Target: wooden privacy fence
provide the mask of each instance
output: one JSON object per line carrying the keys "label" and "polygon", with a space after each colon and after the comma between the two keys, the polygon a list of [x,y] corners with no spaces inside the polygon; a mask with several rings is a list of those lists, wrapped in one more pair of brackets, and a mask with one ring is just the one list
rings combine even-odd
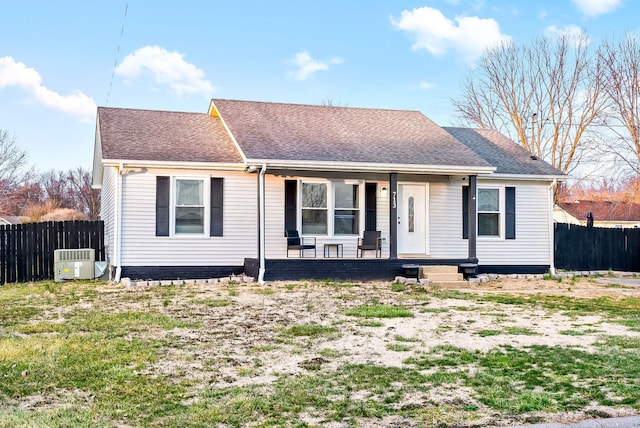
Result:
{"label": "wooden privacy fence", "polygon": [[594,227],[590,228],[578,225],[559,223],[555,223],[555,267],[560,269],[586,271],[601,270],[612,270],[619,271],[640,272],[640,228],[600,228]]}
{"label": "wooden privacy fence", "polygon": [[0,226],[0,284],[15,282],[25,282],[43,280],[49,280],[54,278],[54,249],[65,249],[94,248],[96,261],[105,260],[104,239],[104,221],[60,221],[55,222],[29,223],[25,224]]}

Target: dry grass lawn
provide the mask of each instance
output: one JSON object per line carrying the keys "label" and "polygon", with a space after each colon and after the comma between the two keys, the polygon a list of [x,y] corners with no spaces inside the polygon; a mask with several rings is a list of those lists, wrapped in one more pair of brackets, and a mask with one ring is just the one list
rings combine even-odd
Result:
{"label": "dry grass lawn", "polygon": [[567,422],[586,418],[638,414],[640,405],[640,285],[613,277],[560,279],[499,279],[465,290],[434,289],[395,283],[310,282],[278,282],[263,286],[253,283],[143,287],[125,287],[109,284],[45,283],[0,286],[0,426],[393,426],[503,426],[520,423]]}

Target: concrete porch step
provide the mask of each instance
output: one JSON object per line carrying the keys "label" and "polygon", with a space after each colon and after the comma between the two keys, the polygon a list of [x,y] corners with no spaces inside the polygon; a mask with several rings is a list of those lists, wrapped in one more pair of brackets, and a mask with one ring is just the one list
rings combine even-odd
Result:
{"label": "concrete porch step", "polygon": [[434,287],[447,288],[455,288],[453,289],[462,288],[468,288],[473,287],[473,284],[469,283],[470,282],[463,280],[459,280],[461,281],[431,281],[429,285]]}
{"label": "concrete porch step", "polygon": [[423,276],[422,278],[431,280],[432,282],[437,281],[461,281],[464,279],[462,274],[458,273],[451,273],[445,272],[447,273],[433,272],[423,272]]}
{"label": "concrete porch step", "polygon": [[423,265],[425,266],[420,266],[419,271],[419,276],[424,278],[424,273],[449,273],[458,274],[458,267],[454,265],[455,266],[447,265]]}

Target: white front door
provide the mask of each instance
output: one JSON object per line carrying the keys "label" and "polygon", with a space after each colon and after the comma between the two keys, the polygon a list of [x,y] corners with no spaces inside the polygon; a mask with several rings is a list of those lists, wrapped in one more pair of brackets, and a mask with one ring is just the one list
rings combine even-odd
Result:
{"label": "white front door", "polygon": [[398,254],[427,255],[428,224],[427,224],[428,184],[399,184],[398,188],[399,192],[398,221]]}

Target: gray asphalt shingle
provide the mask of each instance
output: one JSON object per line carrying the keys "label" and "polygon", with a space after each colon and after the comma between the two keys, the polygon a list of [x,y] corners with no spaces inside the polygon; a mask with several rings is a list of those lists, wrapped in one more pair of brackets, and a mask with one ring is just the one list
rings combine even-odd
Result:
{"label": "gray asphalt shingle", "polygon": [[495,172],[505,174],[525,174],[546,176],[544,175],[557,176],[564,174],[545,161],[538,159],[532,159],[530,152],[502,134],[497,131],[488,129],[478,129],[455,127],[444,127],[444,129],[480,156],[489,163],[497,168]]}
{"label": "gray asphalt shingle", "polygon": [[[354,108],[214,99],[213,103],[222,118],[214,117],[209,114],[99,107],[98,114],[103,159],[167,162],[242,163],[243,159],[235,144],[234,139],[248,160],[332,163],[336,162],[360,164],[401,165],[483,168],[494,166],[497,173],[548,176],[558,176],[563,174],[542,160],[533,160],[528,151],[494,130],[448,127],[442,128],[418,111]],[[234,137],[228,134],[225,123]]]}
{"label": "gray asphalt shingle", "polygon": [[298,161],[337,162],[372,164],[393,164],[486,167],[490,165],[421,113],[416,111],[356,108],[214,99],[213,103],[248,159]]}
{"label": "gray asphalt shingle", "polygon": [[202,162],[241,163],[242,159],[221,121],[207,114],[98,107],[99,130],[101,138],[103,159],[173,162]]}

